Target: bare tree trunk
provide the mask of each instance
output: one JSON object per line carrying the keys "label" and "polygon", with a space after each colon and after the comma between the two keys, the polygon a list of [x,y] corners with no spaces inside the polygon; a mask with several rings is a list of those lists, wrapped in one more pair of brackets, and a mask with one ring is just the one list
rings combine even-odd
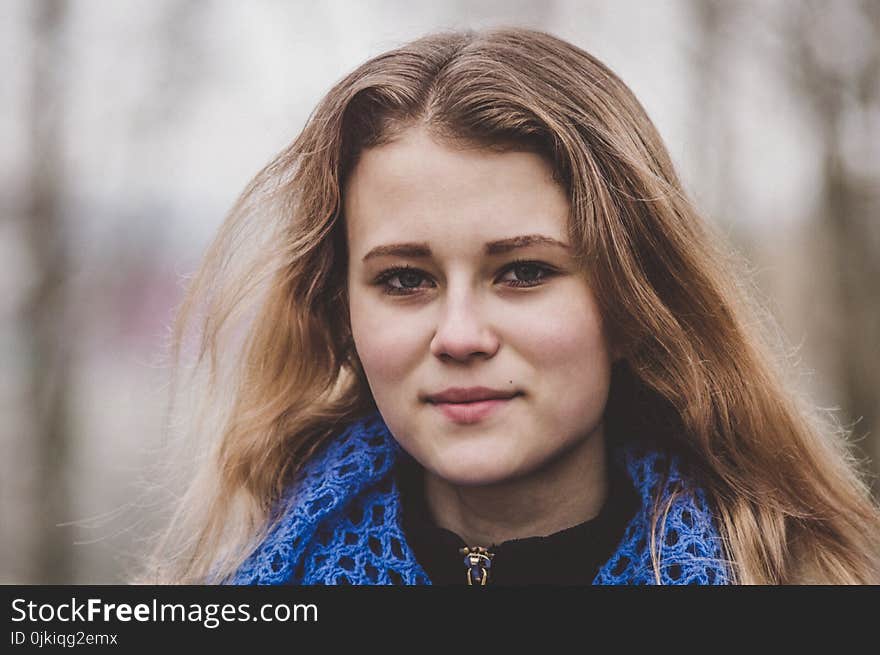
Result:
{"label": "bare tree trunk", "polygon": [[34,428],[34,525],[33,583],[67,583],[71,578],[71,550],[57,524],[70,518],[68,475],[71,433],[69,403],[70,398],[69,333],[65,328],[68,267],[68,254],[62,219],[61,193],[62,179],[62,116],[64,63],[60,52],[66,5],[60,0],[42,0],[33,6],[34,52],[30,104],[32,168],[24,215],[26,238],[38,277],[24,308],[22,319],[28,349],[29,397]]}

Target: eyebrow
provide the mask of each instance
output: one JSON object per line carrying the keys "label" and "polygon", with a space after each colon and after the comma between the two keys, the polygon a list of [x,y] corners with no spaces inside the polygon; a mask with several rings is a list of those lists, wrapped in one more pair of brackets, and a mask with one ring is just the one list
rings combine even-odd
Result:
{"label": "eyebrow", "polygon": [[[556,239],[541,234],[533,234],[529,235],[522,235],[485,243],[484,254],[491,255],[503,254],[518,249],[536,245],[547,245],[564,249],[568,251],[570,247],[566,244]],[[421,242],[410,242],[378,246],[369,251],[364,257],[362,261],[366,262],[370,259],[382,256],[395,256],[415,258],[427,258],[431,256],[431,250],[427,243]]]}

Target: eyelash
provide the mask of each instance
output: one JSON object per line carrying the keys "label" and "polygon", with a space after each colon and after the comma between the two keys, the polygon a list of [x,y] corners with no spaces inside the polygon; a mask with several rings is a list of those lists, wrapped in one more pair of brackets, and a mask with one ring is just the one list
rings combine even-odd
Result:
{"label": "eyelash", "polygon": [[[375,280],[375,284],[383,286],[382,292],[388,295],[409,296],[419,292],[419,287],[392,287],[387,284],[389,280],[404,273],[411,272],[416,273],[423,277],[428,277],[421,269],[406,265],[390,268],[380,273]],[[502,275],[518,266],[527,265],[537,267],[541,273],[540,279],[535,282],[520,281],[514,280],[507,283],[514,288],[529,288],[539,286],[556,272],[553,269],[537,261],[517,259],[508,264],[502,271]]]}

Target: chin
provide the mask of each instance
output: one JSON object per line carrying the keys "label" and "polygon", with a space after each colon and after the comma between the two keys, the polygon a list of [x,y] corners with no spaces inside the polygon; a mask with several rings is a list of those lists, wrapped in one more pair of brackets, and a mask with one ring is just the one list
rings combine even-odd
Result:
{"label": "chin", "polygon": [[434,469],[437,475],[449,483],[458,486],[482,486],[494,484],[506,481],[517,476],[518,472],[515,467],[507,465],[497,459],[464,461],[459,460],[441,465]]}

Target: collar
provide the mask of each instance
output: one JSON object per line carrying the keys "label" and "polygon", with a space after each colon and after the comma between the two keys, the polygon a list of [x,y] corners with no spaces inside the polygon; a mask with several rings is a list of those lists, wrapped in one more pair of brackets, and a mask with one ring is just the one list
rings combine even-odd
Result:
{"label": "collar", "polygon": [[[432,584],[404,535],[401,494],[394,471],[404,454],[377,410],[348,424],[307,462],[294,483],[290,485],[272,512],[273,529],[227,583],[232,584]],[[639,497],[639,509],[629,521],[612,555],[601,566],[592,584],[655,584],[649,546],[650,519],[655,497],[666,502],[676,489],[681,491],[672,502],[656,538],[661,549],[660,578],[663,584],[727,584],[730,578],[723,556],[722,544],[705,491],[687,476],[681,457],[636,441],[617,447],[611,456],[626,472]]]}
{"label": "collar", "polygon": [[624,469],[612,461],[607,461],[608,491],[606,499],[597,515],[576,525],[542,536],[531,536],[487,544],[468,544],[454,531],[441,527],[434,522],[424,494],[424,470],[416,460],[403,450],[395,471],[403,508],[403,527],[408,542],[433,584],[459,586],[467,583],[470,563],[461,552],[462,548],[482,545],[491,553],[485,567],[491,585],[517,586],[528,585],[590,585],[600,567],[614,552],[629,521],[639,508],[641,501]]}

